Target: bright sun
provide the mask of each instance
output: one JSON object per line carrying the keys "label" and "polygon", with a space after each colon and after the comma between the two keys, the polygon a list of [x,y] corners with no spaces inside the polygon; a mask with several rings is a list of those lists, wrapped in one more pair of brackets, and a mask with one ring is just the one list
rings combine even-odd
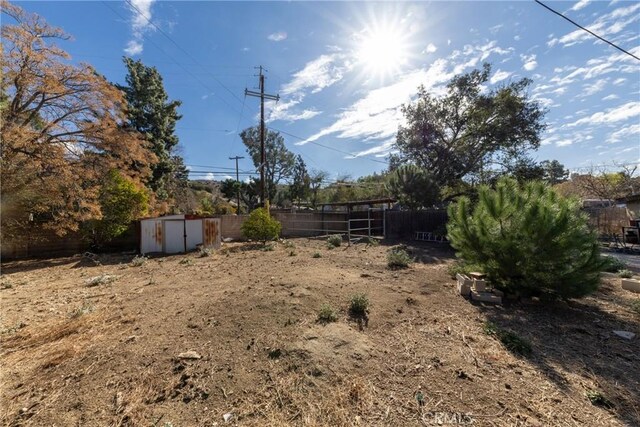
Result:
{"label": "bright sun", "polygon": [[357,57],[359,62],[372,74],[382,77],[392,74],[400,70],[402,65],[407,61],[408,54],[406,43],[406,39],[399,29],[391,27],[379,27],[366,31],[360,35],[357,50]]}

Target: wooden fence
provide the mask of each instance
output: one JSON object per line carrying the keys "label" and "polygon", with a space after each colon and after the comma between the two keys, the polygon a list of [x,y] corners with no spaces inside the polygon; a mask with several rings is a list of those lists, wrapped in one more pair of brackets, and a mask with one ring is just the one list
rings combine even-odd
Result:
{"label": "wooden fence", "polygon": [[[73,232],[61,237],[50,231],[34,229],[10,240],[3,236],[1,244],[1,260],[13,259],[65,256],[92,250],[90,241],[85,238],[80,232]],[[133,251],[138,249],[138,223],[132,223],[127,231],[99,249],[102,251],[107,252]]]}
{"label": "wooden fence", "polygon": [[[406,211],[394,211],[388,210],[384,213],[380,211],[355,211],[351,213],[351,222],[346,212],[302,212],[298,213],[282,212],[274,212],[273,216],[282,223],[282,237],[305,237],[346,232],[350,222],[352,228],[365,228],[370,222],[373,236],[383,236],[383,229],[389,238],[412,238],[416,231],[438,232],[444,234],[447,217],[445,210]],[[92,250],[90,243],[79,233],[71,233],[61,237],[52,233],[36,232],[10,240],[3,239],[1,247],[1,256],[3,260],[36,257],[65,256]],[[136,222],[123,235],[99,249],[106,252],[127,251],[135,251],[139,249],[139,226]],[[241,226],[248,215],[221,215],[221,237],[236,240],[242,239]],[[367,230],[354,233],[367,235]]]}
{"label": "wooden fence", "polygon": [[622,227],[631,225],[630,224],[631,215],[625,207],[599,207],[595,208],[586,208],[582,210],[589,216],[589,226],[601,236],[611,236],[615,234],[620,235],[622,232]]}
{"label": "wooden fence", "polygon": [[440,234],[446,234],[446,225],[448,218],[446,210],[442,209],[429,209],[431,210],[411,211],[387,211],[385,225],[387,238],[413,238],[416,232],[434,232]]}

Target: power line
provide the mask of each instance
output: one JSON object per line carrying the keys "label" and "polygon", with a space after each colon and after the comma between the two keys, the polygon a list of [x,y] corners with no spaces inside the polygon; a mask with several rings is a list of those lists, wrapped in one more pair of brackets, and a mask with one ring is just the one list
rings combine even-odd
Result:
{"label": "power line", "polygon": [[186,166],[194,167],[207,168],[218,169],[225,170],[223,169],[231,170],[235,170],[235,168],[225,167],[216,166],[204,165],[187,164]]}
{"label": "power line", "polygon": [[538,0],[535,0],[535,2],[557,15],[561,17],[583,30],[589,33],[600,40],[606,43],[639,61],[640,61],[640,58],[615,44],[605,39],[587,28],[586,28],[559,12],[555,10]]}
{"label": "power line", "polygon": [[[354,158],[361,158],[383,164],[388,165],[390,162],[369,157],[370,156],[362,155],[360,156],[355,153],[350,152],[338,149],[337,148],[321,144],[315,141],[307,141],[309,143],[334,151],[351,156]],[[271,130],[284,134],[302,141],[306,141],[308,139],[271,127],[267,127]]]}
{"label": "power line", "polygon": [[[213,93],[216,93],[211,87],[206,84],[178,61],[176,60],[157,44],[153,40],[149,39],[149,41],[155,46],[166,56],[171,59],[173,63],[177,65],[181,68],[195,80],[203,86],[204,88]],[[115,9],[110,6],[105,0],[101,2],[110,9],[114,13],[122,19],[125,20],[126,18]],[[238,110],[229,103],[226,99],[220,97],[218,98],[230,107],[233,111],[238,112]],[[147,21],[154,25],[151,21]],[[138,11],[140,10],[136,8]]]}
{"label": "power line", "polygon": [[219,84],[237,100],[242,103],[242,101],[237,95],[226,86],[205,67],[199,63],[199,61],[195,58],[187,51],[183,48],[174,40],[163,30],[149,19],[142,11],[129,0],[125,0],[130,6],[140,13],[141,16],[151,25],[155,28],[170,41],[181,51],[187,56],[195,63],[213,77],[215,81]]}

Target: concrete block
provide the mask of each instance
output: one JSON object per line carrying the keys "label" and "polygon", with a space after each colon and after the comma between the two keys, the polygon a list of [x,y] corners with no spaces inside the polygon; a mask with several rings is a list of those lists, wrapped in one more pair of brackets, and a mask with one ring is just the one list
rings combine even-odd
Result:
{"label": "concrete block", "polygon": [[622,288],[629,291],[636,293],[640,293],[640,280],[632,279],[623,279],[621,280],[622,284]]}
{"label": "concrete block", "polygon": [[479,272],[470,272],[469,275],[472,279],[479,279],[477,280],[484,279],[486,276],[486,274]]}
{"label": "concrete block", "polygon": [[482,280],[474,279],[473,282],[473,289],[478,292],[482,292],[486,291],[486,281]]}
{"label": "concrete block", "polygon": [[460,295],[467,297],[469,297],[470,292],[473,281],[467,276],[459,273],[456,275],[457,281],[457,290]]}
{"label": "concrete block", "polygon": [[470,294],[471,290],[471,286],[467,283],[458,281],[457,284],[457,292],[461,295],[468,298]]}
{"label": "concrete block", "polygon": [[504,297],[504,292],[501,291],[497,289],[492,289],[492,293],[500,297]]}
{"label": "concrete block", "polygon": [[502,298],[489,292],[478,292],[471,289],[471,299],[474,301],[483,302],[487,302],[497,304],[502,304]]}

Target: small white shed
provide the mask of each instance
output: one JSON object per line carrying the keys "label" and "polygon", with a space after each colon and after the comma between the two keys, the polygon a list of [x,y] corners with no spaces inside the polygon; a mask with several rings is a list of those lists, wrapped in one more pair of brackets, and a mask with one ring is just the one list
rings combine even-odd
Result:
{"label": "small white shed", "polygon": [[220,219],[214,218],[180,214],[181,215],[169,215],[160,217],[141,219],[140,224],[139,248],[141,254],[154,253],[182,253],[196,249],[200,245],[207,248],[219,248],[221,244]]}

